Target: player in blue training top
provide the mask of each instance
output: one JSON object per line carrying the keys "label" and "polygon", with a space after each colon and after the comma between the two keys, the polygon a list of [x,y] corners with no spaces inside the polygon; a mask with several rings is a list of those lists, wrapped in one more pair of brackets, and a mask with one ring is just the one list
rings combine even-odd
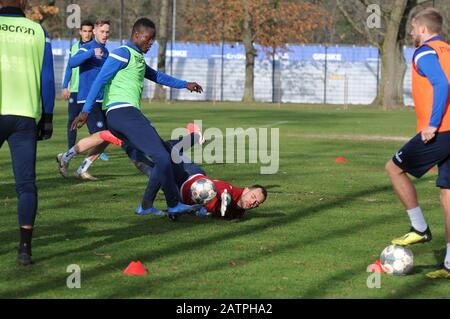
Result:
{"label": "player in blue training top", "polygon": [[137,20],[133,27],[131,39],[126,45],[119,48],[111,53],[92,87],[83,110],[73,124],[73,128],[79,127],[86,123],[89,113],[94,106],[95,100],[102,88],[106,86],[103,106],[107,111],[108,128],[117,137],[127,142],[146,156],[150,157],[155,165],[153,173],[159,181],[165,194],[169,216],[200,208],[182,204],[172,170],[171,157],[165,146],[163,141],[151,123],[140,110],[140,106],[144,82],[145,78],[164,85],[181,89],[185,88],[200,93],[204,90],[198,83],[179,80],[152,69],[145,63],[144,54],[148,52],[154,40],[156,28],[153,22],[145,18]]}
{"label": "player in blue training top", "polygon": [[[75,145],[77,136],[77,131],[71,129],[71,125],[73,121],[80,113],[83,105],[78,103],[77,99],[79,83],[79,68],[71,68],[69,63],[67,63],[62,89],[62,96],[64,99],[69,101],[68,106],[67,137],[69,150]],[[72,44],[68,60],[79,52],[80,47],[89,42],[93,39],[93,35],[94,23],[86,20],[81,23],[79,32],[80,38],[79,40]]]}
{"label": "player in blue training top", "polygon": [[[96,78],[109,55],[109,53],[105,45],[108,40],[110,32],[110,20],[97,20],[93,31],[94,35],[93,40],[81,46],[79,52],[69,60],[69,67],[74,68],[79,67],[79,87],[77,99],[77,104],[84,106],[89,92]],[[101,89],[95,99],[95,104],[89,116],[87,124],[90,133],[92,134],[107,129],[106,124],[106,119],[101,107],[103,100],[103,92]],[[92,164],[99,156],[89,156],[85,159],[76,172],[76,176],[81,179],[90,180],[96,180],[87,171]]]}

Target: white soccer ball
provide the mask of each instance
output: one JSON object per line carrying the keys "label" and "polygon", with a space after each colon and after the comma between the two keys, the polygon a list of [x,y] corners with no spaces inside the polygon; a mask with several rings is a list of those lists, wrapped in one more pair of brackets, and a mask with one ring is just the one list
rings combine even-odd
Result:
{"label": "white soccer ball", "polygon": [[214,184],[211,180],[206,178],[203,178],[196,181],[192,184],[190,189],[191,193],[191,198],[195,203],[203,205],[207,204],[213,200],[216,197],[217,193],[216,188]]}
{"label": "white soccer ball", "polygon": [[413,254],[411,250],[405,247],[395,245],[391,245],[386,247],[381,254],[381,263],[385,272],[391,275],[405,275],[411,272],[413,267],[414,261]]}

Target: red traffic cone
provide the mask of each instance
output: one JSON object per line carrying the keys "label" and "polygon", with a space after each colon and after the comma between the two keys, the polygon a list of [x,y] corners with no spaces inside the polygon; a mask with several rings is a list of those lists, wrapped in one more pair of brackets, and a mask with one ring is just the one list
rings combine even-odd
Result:
{"label": "red traffic cone", "polygon": [[346,157],[341,156],[336,158],[336,163],[345,163],[347,162],[345,158]]}
{"label": "red traffic cone", "polygon": [[133,260],[124,271],[123,273],[126,275],[146,275],[147,273],[147,271],[144,265],[139,261],[135,262]]}
{"label": "red traffic cone", "polygon": [[372,272],[378,272],[383,273],[385,272],[382,265],[381,260],[378,260],[370,266],[369,271]]}

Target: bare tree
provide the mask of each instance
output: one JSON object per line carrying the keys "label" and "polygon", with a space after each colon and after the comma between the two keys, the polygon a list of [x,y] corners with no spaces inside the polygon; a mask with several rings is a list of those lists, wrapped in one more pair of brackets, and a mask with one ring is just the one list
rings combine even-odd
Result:
{"label": "bare tree", "polygon": [[[381,57],[381,80],[379,90],[373,105],[382,105],[383,109],[388,109],[404,105],[403,100],[403,81],[406,68],[403,51],[403,46],[406,40],[409,20],[412,11],[418,4],[417,0],[344,0],[337,0],[338,7],[356,31],[361,34],[365,35],[369,43],[379,48]],[[381,10],[380,22],[382,27],[369,28],[367,21],[369,14],[378,14],[367,10],[371,4],[377,4]]]}
{"label": "bare tree", "polygon": [[[166,58],[166,47],[168,39],[170,7],[169,0],[161,0],[160,8],[160,12],[158,34],[158,38],[159,49],[158,56],[158,68],[161,72],[165,72]],[[166,97],[165,92],[161,85],[156,85],[155,93],[154,96],[153,101],[164,101]]]}

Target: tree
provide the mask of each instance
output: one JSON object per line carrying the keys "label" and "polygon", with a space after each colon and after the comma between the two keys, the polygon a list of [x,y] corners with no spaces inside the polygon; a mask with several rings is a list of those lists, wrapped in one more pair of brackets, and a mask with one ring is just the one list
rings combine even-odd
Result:
{"label": "tree", "polygon": [[[404,105],[403,100],[403,81],[406,68],[403,51],[403,45],[405,44],[410,16],[413,10],[418,4],[419,0],[373,0],[369,1],[365,0],[337,0],[338,7],[357,32],[366,36],[369,43],[379,48],[381,57],[381,80],[377,97],[373,104],[382,106],[384,110]],[[375,2],[381,10],[380,22],[382,23],[380,28],[374,28],[370,29],[367,23],[368,13],[368,6]]]}
{"label": "tree", "polygon": [[237,41],[242,41],[245,48],[246,58],[246,64],[244,102],[250,102],[254,100],[253,92],[254,82],[254,62],[257,53],[253,44],[257,43],[271,48],[270,53],[274,54],[277,48],[284,48],[288,42],[308,42],[313,31],[324,26],[328,21],[324,18],[328,15],[322,5],[305,1],[273,0],[220,0],[200,1],[193,1],[192,9],[187,12],[187,20],[192,32],[187,36],[187,40],[212,42],[217,43],[223,40],[232,42]]}
{"label": "tree", "polygon": [[[159,46],[158,57],[158,70],[165,73],[166,57],[166,46],[168,41],[169,25],[169,21],[170,9],[169,0],[161,0],[160,11],[159,25],[158,32],[158,42]],[[164,101],[166,97],[166,94],[161,85],[156,85],[153,101]]]}
{"label": "tree", "polygon": [[41,24],[48,18],[55,16],[59,13],[59,8],[55,5],[55,1],[41,1],[35,0],[29,2],[28,6],[25,13],[28,18],[38,22]]}

